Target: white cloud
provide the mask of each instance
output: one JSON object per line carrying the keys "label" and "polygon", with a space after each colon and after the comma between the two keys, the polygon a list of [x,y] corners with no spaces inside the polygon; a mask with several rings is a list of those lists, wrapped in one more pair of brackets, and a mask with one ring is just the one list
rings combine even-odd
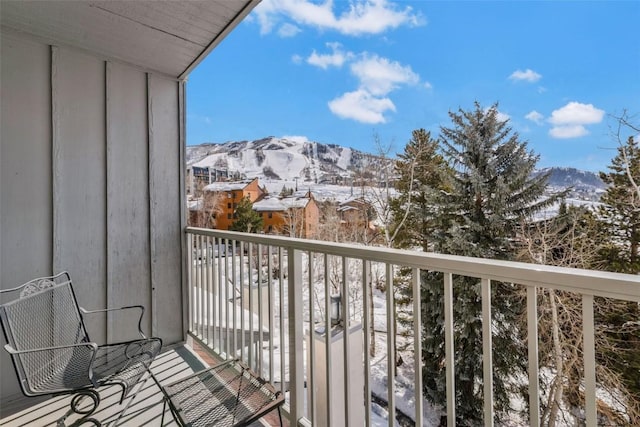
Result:
{"label": "white cloud", "polygon": [[[340,43],[326,43],[332,52],[328,54],[320,54],[315,51],[306,59],[307,63],[325,69],[332,67],[340,68],[347,63],[351,64],[349,70],[358,80],[358,90],[347,92],[329,102],[329,108],[336,115],[342,118],[351,119],[365,123],[386,123],[384,114],[389,111],[396,111],[395,104],[386,96],[391,92],[405,85],[420,85],[420,76],[413,71],[410,67],[377,55],[364,52],[356,55],[352,52],[344,51]],[[423,85],[426,89],[431,89],[431,84],[426,81]]]}
{"label": "white cloud", "polygon": [[360,89],[364,89],[372,95],[383,96],[395,89],[404,84],[413,85],[418,84],[420,80],[419,76],[412,70],[410,66],[403,66],[398,62],[374,55],[371,56],[365,53],[362,58],[355,62],[351,66],[351,72],[360,80]]}
{"label": "white cloud", "polygon": [[525,114],[525,118],[539,125],[542,125],[543,123],[544,116],[540,113],[535,110],[533,110],[526,115]]}
{"label": "white cloud", "polygon": [[562,139],[577,138],[589,134],[588,130],[582,125],[561,125],[552,127],[549,131],[549,135],[555,138]]}
{"label": "white cloud", "polygon": [[[505,122],[511,119],[511,116],[505,113],[498,111],[497,110],[496,119],[501,122]],[[491,109],[488,107],[484,109],[485,114]]]}
{"label": "white cloud", "polygon": [[524,71],[518,69],[512,73],[509,77],[509,79],[517,81],[524,81],[532,83],[537,81],[541,79],[542,75],[530,69],[527,69]]}
{"label": "white cloud", "polygon": [[423,25],[425,21],[420,14],[414,13],[411,7],[407,6],[403,8],[387,0],[354,0],[349,3],[348,9],[339,14],[334,9],[335,3],[342,4],[331,0],[326,0],[322,3],[315,3],[309,0],[265,0],[255,8],[261,34],[270,33],[280,20],[291,20],[298,25],[305,25],[317,28],[321,30],[330,29],[346,35],[354,35],[379,34],[391,29],[405,25],[412,26]]}
{"label": "white cloud", "polygon": [[580,124],[582,125],[600,123],[604,116],[605,112],[593,106],[593,104],[584,104],[577,102],[570,102],[563,107],[552,112],[549,122],[555,125],[567,125]]}
{"label": "white cloud", "polygon": [[359,89],[353,92],[348,92],[328,103],[329,108],[333,113],[342,118],[355,120],[361,122],[370,124],[385,123],[384,113],[388,111],[396,111],[395,104],[388,98],[384,97],[382,98],[374,96],[364,89]]}
{"label": "white cloud", "polygon": [[433,89],[433,87],[431,83],[429,82],[424,82],[424,87],[427,89]]}
{"label": "white cloud", "polygon": [[293,63],[298,65],[302,63],[303,61],[303,60],[302,56],[298,55],[299,54],[294,54],[292,57],[292,61]]}
{"label": "white cloud", "polygon": [[326,69],[330,66],[334,66],[340,68],[345,62],[354,57],[353,53],[343,51],[340,43],[327,43],[327,46],[332,49],[332,53],[328,54],[319,54],[314,50],[311,55],[307,59],[307,63]]}
{"label": "white cloud", "polygon": [[509,121],[511,117],[508,114],[498,111],[496,117],[498,121],[503,122]]}
{"label": "white cloud", "polygon": [[577,102],[569,102],[565,106],[553,111],[548,121],[554,126],[550,129],[549,133],[552,137],[563,139],[581,137],[590,134],[585,125],[600,123],[603,119],[605,112],[595,107],[591,104],[584,104]]}
{"label": "white cloud", "polygon": [[284,23],[279,29],[277,34],[283,38],[293,37],[298,34],[301,30],[300,28],[292,24],[288,23]]}

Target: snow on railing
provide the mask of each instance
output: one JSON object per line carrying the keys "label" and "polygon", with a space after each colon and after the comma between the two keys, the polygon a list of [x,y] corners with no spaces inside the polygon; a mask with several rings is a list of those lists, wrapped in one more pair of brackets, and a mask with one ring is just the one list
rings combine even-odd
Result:
{"label": "snow on railing", "polygon": [[[307,425],[379,425],[378,408],[373,411],[372,392],[387,403],[388,425],[395,426],[396,407],[420,425],[434,422],[433,415],[423,408],[421,316],[413,316],[412,338],[413,354],[413,390],[402,390],[413,395],[412,403],[398,399],[395,371],[395,303],[393,295],[394,273],[400,268],[410,268],[414,313],[420,313],[420,272],[428,270],[444,273],[444,332],[447,424],[455,424],[453,275],[477,278],[481,284],[482,319],[491,319],[491,282],[513,283],[526,287],[528,346],[529,424],[540,425],[537,290],[542,288],[569,291],[582,296],[583,323],[585,418],[587,426],[595,426],[597,419],[593,296],[640,302],[640,280],[637,276],[548,266],[298,239],[276,236],[194,228],[187,228],[187,274],[189,297],[189,333],[223,358],[240,358],[287,395],[285,411],[289,419]],[[482,321],[484,425],[494,425],[492,341],[491,322]],[[386,374],[377,367],[385,358],[373,359],[369,352],[372,328],[386,335]],[[384,298],[373,299],[372,280],[385,287]],[[335,294],[339,295],[341,316],[333,321],[331,313],[337,309]],[[371,316],[376,304],[385,303],[384,313]],[[386,396],[381,396],[380,381],[386,381]],[[342,328],[334,326],[340,317]],[[383,340],[375,342],[385,348]]]}

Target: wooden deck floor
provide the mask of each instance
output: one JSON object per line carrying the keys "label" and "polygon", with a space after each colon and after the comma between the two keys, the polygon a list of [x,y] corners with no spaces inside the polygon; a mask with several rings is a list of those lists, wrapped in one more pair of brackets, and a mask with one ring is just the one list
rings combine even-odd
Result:
{"label": "wooden deck floor", "polygon": [[[0,421],[0,426],[7,427],[33,427],[55,426],[57,420],[67,412],[72,396],[59,396],[42,401],[35,398],[25,398],[2,407],[3,417]],[[162,394],[153,380],[149,378],[144,385],[129,408],[117,423],[118,426],[177,426],[170,412],[166,407],[164,417],[164,423],[161,423],[163,408]],[[152,365],[152,371],[160,383],[171,382],[204,368],[212,359],[205,360],[198,355],[188,346],[178,346],[166,350],[158,356]],[[92,416],[101,422],[105,426],[114,426],[119,415],[126,403],[119,405],[120,388],[116,386],[100,388],[101,402],[99,408]],[[67,426],[80,417],[76,414],[72,414],[66,421]],[[264,425],[256,423],[256,427]]]}

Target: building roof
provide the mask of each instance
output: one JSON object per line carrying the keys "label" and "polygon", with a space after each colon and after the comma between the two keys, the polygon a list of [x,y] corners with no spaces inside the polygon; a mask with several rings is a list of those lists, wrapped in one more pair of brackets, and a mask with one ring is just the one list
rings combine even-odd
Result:
{"label": "building roof", "polygon": [[246,181],[222,182],[215,182],[208,185],[204,187],[204,191],[220,192],[227,191],[242,190],[255,180],[244,180]]}
{"label": "building roof", "polygon": [[253,210],[259,212],[269,212],[284,211],[288,208],[282,203],[282,201],[276,197],[267,197],[253,203]]}
{"label": "building roof", "polygon": [[188,1],[154,0],[93,0],[89,1],[59,0],[55,1],[2,1],[0,19],[3,28],[33,35],[45,42],[59,46],[69,46],[93,53],[104,58],[117,60],[179,79],[184,79],[195,66],[199,64],[241,21],[261,0],[192,0]]}

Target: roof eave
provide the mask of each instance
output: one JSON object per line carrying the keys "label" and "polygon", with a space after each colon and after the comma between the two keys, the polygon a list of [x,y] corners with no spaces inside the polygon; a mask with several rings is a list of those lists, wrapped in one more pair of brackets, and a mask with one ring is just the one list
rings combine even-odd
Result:
{"label": "roof eave", "polygon": [[209,44],[187,67],[178,77],[179,80],[185,80],[192,70],[202,62],[214,48],[218,46],[223,39],[262,1],[260,0],[249,0],[245,5],[225,27]]}

